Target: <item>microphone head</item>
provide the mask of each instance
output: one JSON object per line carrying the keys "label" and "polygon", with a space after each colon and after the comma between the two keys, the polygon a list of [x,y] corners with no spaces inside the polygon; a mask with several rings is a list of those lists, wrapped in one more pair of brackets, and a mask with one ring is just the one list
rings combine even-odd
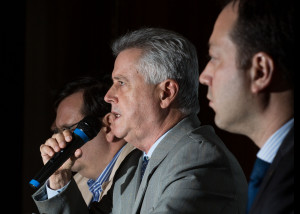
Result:
{"label": "microphone head", "polygon": [[76,129],[81,129],[88,137],[90,139],[94,138],[99,132],[102,126],[102,122],[99,119],[99,118],[92,116],[86,116],[79,122]]}

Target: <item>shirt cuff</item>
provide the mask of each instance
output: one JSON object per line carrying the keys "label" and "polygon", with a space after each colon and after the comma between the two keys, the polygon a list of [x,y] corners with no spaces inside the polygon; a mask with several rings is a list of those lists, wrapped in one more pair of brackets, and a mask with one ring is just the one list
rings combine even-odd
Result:
{"label": "shirt cuff", "polygon": [[48,199],[49,199],[57,195],[67,188],[67,187],[70,183],[70,182],[69,180],[68,184],[61,188],[57,190],[54,190],[49,187],[49,180],[48,180],[46,185],[46,189],[48,197]]}

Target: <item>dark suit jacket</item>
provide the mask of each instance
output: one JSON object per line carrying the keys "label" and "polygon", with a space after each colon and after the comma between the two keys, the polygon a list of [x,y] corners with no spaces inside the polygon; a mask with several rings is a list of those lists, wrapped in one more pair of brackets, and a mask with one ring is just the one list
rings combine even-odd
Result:
{"label": "dark suit jacket", "polygon": [[[140,178],[142,153],[134,155],[136,164],[133,160],[125,167],[120,167],[116,173],[113,187],[109,191],[107,195],[103,197],[99,203],[93,203],[90,212],[93,213],[135,214],[139,213],[144,214],[154,213],[167,214],[192,214],[196,213],[207,214],[244,214],[246,209],[247,197],[247,184],[245,176],[238,162],[232,154],[217,136],[211,126],[201,126],[199,121],[197,115],[191,115],[181,121],[167,134],[154,151],[147,167],[142,182]],[[83,208],[84,202],[79,202],[81,197],[77,197],[79,191],[74,182],[63,192],[67,192],[49,200],[52,204],[51,208],[44,204],[44,210],[54,210],[58,213],[87,213],[87,210]],[[37,203],[38,207],[42,203]]]}
{"label": "dark suit jacket", "polygon": [[294,126],[290,131],[280,147],[263,181],[251,208],[249,214],[287,214],[294,213]]}

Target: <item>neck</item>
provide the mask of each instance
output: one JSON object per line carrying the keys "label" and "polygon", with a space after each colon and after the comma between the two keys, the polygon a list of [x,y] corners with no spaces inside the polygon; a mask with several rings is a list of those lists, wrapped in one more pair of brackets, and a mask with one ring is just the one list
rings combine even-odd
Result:
{"label": "neck", "polygon": [[148,135],[143,137],[145,138],[135,141],[137,142],[135,146],[140,150],[146,152],[144,153],[148,153],[153,144],[164,134],[173,127],[185,117],[185,115],[179,111],[175,109],[171,109],[166,115],[159,120],[157,122],[154,126],[153,130],[147,130]]}
{"label": "neck", "polygon": [[263,148],[262,147],[268,139],[272,135],[281,127],[292,118],[294,117],[294,101],[293,94],[288,91],[280,93],[271,96],[267,105],[264,106],[252,122],[252,127],[248,128],[248,135],[255,143],[259,148]]}
{"label": "neck", "polygon": [[81,175],[90,179],[96,180],[102,173],[107,166],[112,160],[113,158],[117,153],[123,146],[125,143],[122,139],[121,141],[123,142],[119,142],[109,143],[107,147],[101,151],[96,151],[94,156],[88,160],[86,160],[79,171],[77,172],[81,174]]}

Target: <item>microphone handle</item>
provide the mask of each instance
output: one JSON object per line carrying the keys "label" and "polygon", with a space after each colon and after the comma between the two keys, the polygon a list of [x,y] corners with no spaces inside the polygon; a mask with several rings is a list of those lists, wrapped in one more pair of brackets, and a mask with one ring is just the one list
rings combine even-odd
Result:
{"label": "microphone handle", "polygon": [[73,132],[72,141],[73,142],[68,143],[66,147],[58,152],[54,154],[54,155],[42,168],[29,183],[35,189],[39,188],[57,169],[62,166],[64,162],[73,155],[75,151],[87,142],[88,141],[85,141],[79,136],[74,133]]}

